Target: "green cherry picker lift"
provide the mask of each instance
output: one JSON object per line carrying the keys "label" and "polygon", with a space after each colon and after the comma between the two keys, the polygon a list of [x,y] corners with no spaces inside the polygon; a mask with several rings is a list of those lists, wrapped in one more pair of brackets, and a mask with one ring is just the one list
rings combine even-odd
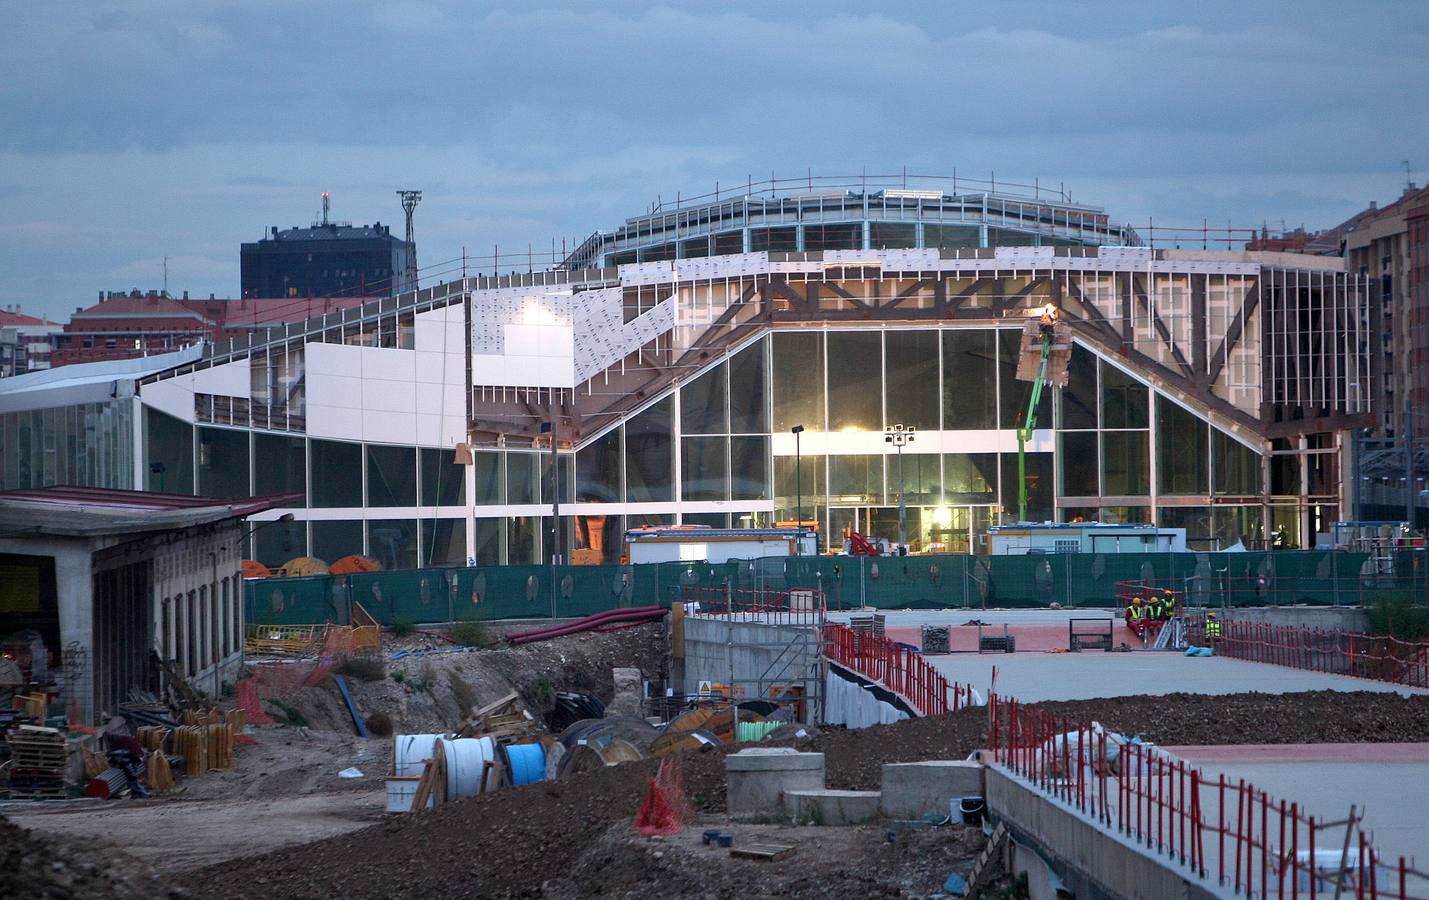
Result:
{"label": "green cherry picker lift", "polygon": [[1067,365],[1071,345],[1057,329],[1058,308],[1050,302],[1039,310],[1034,310],[1030,313],[1037,316],[1036,321],[1029,321],[1023,333],[1021,353],[1016,378],[1031,382],[1027,407],[1022,425],[1016,429],[1018,448],[1018,522],[1026,522],[1028,496],[1025,451],[1027,442],[1031,440],[1037,421],[1037,410],[1045,384],[1065,385],[1067,375]]}

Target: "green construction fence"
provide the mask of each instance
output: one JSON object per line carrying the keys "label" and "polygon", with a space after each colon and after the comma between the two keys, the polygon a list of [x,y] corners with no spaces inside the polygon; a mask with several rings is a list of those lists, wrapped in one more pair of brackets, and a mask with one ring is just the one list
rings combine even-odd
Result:
{"label": "green construction fence", "polygon": [[1424,600],[1429,567],[1424,551],[1398,553],[1389,562],[1349,551],[1275,551],[1226,553],[1065,554],[1002,556],[941,555],[897,557],[775,557],[718,563],[681,562],[635,565],[440,568],[246,581],[244,588],[245,613],[250,624],[349,623],[355,603],[384,624],[583,616],[615,608],[668,604],[683,598],[688,587],[784,591],[794,588],[822,589],[831,609],[986,608],[1114,606],[1119,582],[1180,590],[1191,605],[1228,606],[1290,605],[1359,605],[1391,590]]}

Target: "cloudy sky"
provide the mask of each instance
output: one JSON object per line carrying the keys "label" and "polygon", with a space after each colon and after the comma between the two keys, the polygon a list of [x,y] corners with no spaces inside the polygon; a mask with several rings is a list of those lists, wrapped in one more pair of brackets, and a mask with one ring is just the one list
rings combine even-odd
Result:
{"label": "cloudy sky", "polygon": [[61,318],[106,290],[159,288],[167,256],[171,292],[237,294],[239,242],[314,218],[321,190],[331,191],[337,220],[400,222],[395,188],[423,189],[417,228],[422,265],[470,254],[544,246],[617,224],[654,200],[770,174],[924,171],[1067,183],[1077,200],[1105,206],[1115,220],[1327,226],[1403,190],[1407,158],[1421,184],[1429,171],[1429,6],[1425,0],[1196,0],[1070,3],[1065,0],[936,0],[895,4],[804,2],[482,4],[428,0],[281,0],[128,0],[124,3],[0,0],[0,302]]}

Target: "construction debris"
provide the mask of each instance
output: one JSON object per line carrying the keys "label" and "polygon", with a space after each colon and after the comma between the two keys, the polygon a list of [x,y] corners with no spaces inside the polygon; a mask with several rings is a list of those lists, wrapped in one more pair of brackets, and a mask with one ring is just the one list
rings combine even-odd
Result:
{"label": "construction debris", "polygon": [[922,653],[927,654],[944,654],[950,652],[950,628],[946,626],[938,626],[926,625],[922,627],[921,636]]}
{"label": "construction debris", "polygon": [[10,731],[6,739],[10,753],[6,788],[12,799],[62,799],[65,795],[64,773],[68,760],[67,742],[64,734],[57,729],[39,726],[22,725]]}

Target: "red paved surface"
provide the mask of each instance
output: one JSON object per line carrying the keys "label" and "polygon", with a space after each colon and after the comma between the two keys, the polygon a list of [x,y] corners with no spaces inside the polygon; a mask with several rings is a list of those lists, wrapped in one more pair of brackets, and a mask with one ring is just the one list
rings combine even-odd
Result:
{"label": "red paved surface", "polygon": [[1190,762],[1201,764],[1214,764],[1244,762],[1270,763],[1277,762],[1388,763],[1417,762],[1429,762],[1429,743],[1327,743],[1323,744],[1243,745],[1193,745],[1164,747],[1167,751]]}

